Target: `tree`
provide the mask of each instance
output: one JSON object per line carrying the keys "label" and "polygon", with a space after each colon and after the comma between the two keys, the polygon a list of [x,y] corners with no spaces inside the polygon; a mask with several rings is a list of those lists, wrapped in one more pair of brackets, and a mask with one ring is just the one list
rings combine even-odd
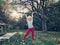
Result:
{"label": "tree", "polygon": [[2,11],[2,8],[5,2],[2,0],[0,0],[0,20],[1,20],[6,23],[6,17]]}
{"label": "tree", "polygon": [[[11,5],[15,5],[15,4],[18,5],[19,4],[19,5],[26,6],[24,8],[28,8],[30,10],[30,12],[34,12],[34,13],[38,14],[37,16],[39,16],[42,22],[42,30],[45,31],[47,30],[47,26],[46,26],[46,19],[48,18],[45,16],[46,15],[46,4],[45,3],[47,2],[43,0],[40,0],[40,2],[37,0],[37,1],[36,0],[26,0],[26,1],[22,1],[22,0],[20,0],[20,3],[16,3],[16,1],[14,2],[14,4]],[[31,8],[27,7],[29,5],[31,6]],[[38,2],[39,2],[39,3]],[[42,7],[42,8],[41,8]],[[41,9],[42,9],[42,10]],[[21,13],[21,12],[20,13]]]}
{"label": "tree", "polygon": [[[47,31],[47,26],[46,24],[48,19],[49,20],[48,18],[52,18],[48,16],[52,14],[51,12],[53,12],[51,11],[52,10],[52,8],[55,8],[55,7],[51,6],[51,8],[49,8],[50,7],[50,3],[51,5],[56,4],[52,2],[53,0],[25,0],[23,1],[23,0],[15,0],[15,1],[13,1],[12,3],[9,4],[12,5],[13,8],[14,9],[16,10],[17,7],[14,7],[14,5],[20,5],[20,6],[23,6],[23,8],[27,8],[30,11],[28,13],[24,13],[24,12],[17,12],[22,14],[24,14],[24,15],[27,14],[27,15],[31,15],[32,12],[34,12],[34,17],[35,19],[34,19],[35,21],[34,21],[35,22],[34,24],[37,25],[38,24],[38,26],[34,26],[38,28],[41,26],[40,24],[42,23],[42,29],[44,33],[45,31]],[[40,21],[38,23],[36,22],[35,21]],[[23,25],[25,25],[24,23]],[[38,19],[38,20],[35,20]],[[52,3],[51,2],[52,2]],[[21,7],[20,7],[21,8]],[[54,10],[53,10],[54,11]],[[53,15],[54,15],[54,14]],[[51,19],[50,19],[51,20]],[[40,22],[41,22],[41,23]]]}
{"label": "tree", "polygon": [[[59,11],[60,13],[59,9],[60,11],[59,7],[60,9],[60,1],[52,4],[51,4],[47,7],[48,11],[48,15],[47,15],[49,19],[48,27],[49,31],[51,29],[52,30],[59,31],[60,24],[60,20],[59,22],[60,18],[59,20],[60,16],[58,15],[60,15]],[[49,30],[49,28],[50,28],[50,29]],[[54,29],[53,30],[53,28],[54,28]]]}
{"label": "tree", "polygon": [[[39,1],[32,0],[34,1],[30,0],[32,5],[32,11],[38,12],[36,13],[40,15],[37,16],[39,16],[42,22],[42,28],[43,32],[47,31],[46,20],[47,20],[47,16],[44,15],[48,15],[47,14],[46,10],[47,12],[46,8],[46,4],[44,4],[48,1],[40,0],[40,3],[37,2]],[[42,12],[40,11],[40,7],[42,7]],[[35,1],[36,5],[35,7],[34,3]]]}

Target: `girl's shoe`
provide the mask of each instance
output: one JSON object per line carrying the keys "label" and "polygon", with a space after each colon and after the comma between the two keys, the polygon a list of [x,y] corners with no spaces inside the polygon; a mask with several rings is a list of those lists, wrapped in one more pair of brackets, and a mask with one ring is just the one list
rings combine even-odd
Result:
{"label": "girl's shoe", "polygon": [[22,40],[22,43],[24,43],[24,40]]}
{"label": "girl's shoe", "polygon": [[33,44],[35,41],[36,40],[32,40]]}

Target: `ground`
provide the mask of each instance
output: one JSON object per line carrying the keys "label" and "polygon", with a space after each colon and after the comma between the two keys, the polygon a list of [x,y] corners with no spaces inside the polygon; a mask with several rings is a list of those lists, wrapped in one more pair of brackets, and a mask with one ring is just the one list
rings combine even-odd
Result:
{"label": "ground", "polygon": [[[25,32],[24,30],[22,31],[17,31],[16,30],[17,34],[13,36],[10,40],[10,41],[5,40],[5,42],[3,42],[3,45],[54,45],[58,45],[58,44],[60,41],[60,32],[49,32],[49,31],[45,33],[44,33],[41,31],[35,31],[35,41],[36,42],[32,43],[31,38],[31,34],[28,34],[30,35],[26,38],[25,43],[25,44],[22,43],[21,41]],[[12,31],[11,30],[11,32],[12,32]],[[13,32],[14,32],[14,31],[13,30]]]}

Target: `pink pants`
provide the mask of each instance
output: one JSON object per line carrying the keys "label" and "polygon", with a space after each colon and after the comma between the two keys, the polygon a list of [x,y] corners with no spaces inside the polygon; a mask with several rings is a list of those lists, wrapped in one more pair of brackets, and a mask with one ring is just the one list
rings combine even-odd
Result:
{"label": "pink pants", "polygon": [[32,40],[34,40],[34,28],[28,28],[24,36],[24,41],[25,39],[28,35],[31,31],[32,36]]}

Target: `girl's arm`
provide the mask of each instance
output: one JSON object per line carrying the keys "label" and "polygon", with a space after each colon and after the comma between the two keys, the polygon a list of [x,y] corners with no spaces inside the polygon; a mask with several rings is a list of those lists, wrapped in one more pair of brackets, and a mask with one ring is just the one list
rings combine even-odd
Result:
{"label": "girl's arm", "polygon": [[32,13],[32,18],[33,16],[33,11]]}
{"label": "girl's arm", "polygon": [[25,13],[26,21],[27,19],[27,15]]}
{"label": "girl's arm", "polygon": [[2,9],[2,11],[3,13],[6,9],[8,5],[9,0],[5,3],[5,4]]}
{"label": "girl's arm", "polygon": [[32,12],[32,19],[33,21],[33,16],[34,12]]}
{"label": "girl's arm", "polygon": [[27,15],[25,13],[26,18],[27,20]]}

